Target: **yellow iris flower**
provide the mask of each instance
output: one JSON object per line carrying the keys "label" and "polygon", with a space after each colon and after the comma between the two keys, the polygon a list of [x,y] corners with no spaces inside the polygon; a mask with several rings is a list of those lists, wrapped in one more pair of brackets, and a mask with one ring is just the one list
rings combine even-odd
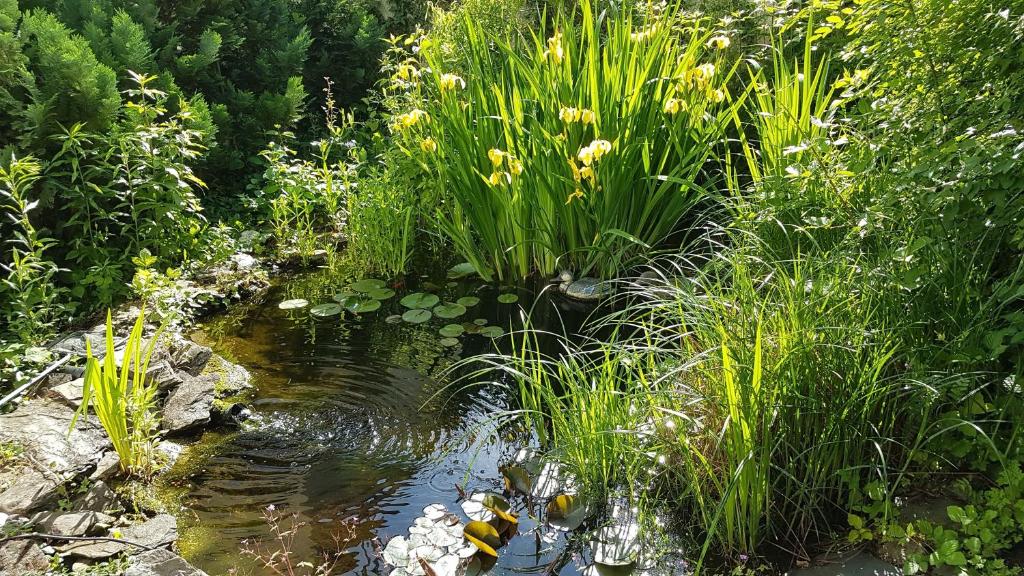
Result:
{"label": "yellow iris flower", "polygon": [[421,149],[425,152],[432,153],[436,151],[438,146],[436,141],[431,137],[426,137],[420,144]]}
{"label": "yellow iris flower", "polygon": [[465,81],[458,75],[445,73],[441,75],[439,79],[439,85],[441,90],[444,91],[452,90],[456,88],[465,89],[466,85]]}
{"label": "yellow iris flower", "polygon": [[709,47],[713,47],[717,49],[722,50],[729,47],[731,43],[730,39],[727,36],[721,35],[710,38],[707,44]]}

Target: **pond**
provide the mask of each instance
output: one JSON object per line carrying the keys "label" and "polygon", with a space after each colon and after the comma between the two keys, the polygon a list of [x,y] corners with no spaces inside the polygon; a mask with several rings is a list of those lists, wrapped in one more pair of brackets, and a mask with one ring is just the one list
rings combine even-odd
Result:
{"label": "pond", "polygon": [[[241,543],[270,536],[263,514],[268,505],[305,523],[296,533],[292,552],[300,559],[313,559],[334,548],[333,535],[344,534],[348,552],[335,574],[387,574],[390,570],[380,559],[375,547],[406,531],[427,505],[440,502],[461,515],[456,484],[468,490],[502,490],[498,468],[528,442],[530,436],[513,426],[499,426],[498,416],[514,407],[510,393],[499,384],[472,388],[447,386],[442,374],[461,358],[491,350],[508,339],[468,333],[443,343],[439,329],[453,322],[515,329],[523,308],[536,299],[530,292],[518,291],[519,303],[508,303],[513,291],[482,287],[476,282],[416,279],[416,286],[393,286],[397,294],[372,313],[315,319],[307,309],[281,310],[279,302],[301,298],[313,305],[327,301],[351,280],[334,273],[322,272],[287,279],[272,289],[262,301],[243,305],[202,325],[192,337],[249,370],[258,389],[252,404],[252,418],[238,431],[209,431],[187,451],[176,471],[185,509],[179,514],[182,556],[211,574],[270,574],[240,552]],[[492,574],[533,573],[570,575],[580,571],[563,553],[559,540],[545,543],[526,514],[521,514],[520,534],[505,548]],[[446,302],[471,294],[481,300],[458,319],[435,319],[421,324],[396,323],[393,315],[402,313],[401,296],[418,290],[436,293]],[[586,311],[542,295],[532,314],[541,321],[580,324]]]}

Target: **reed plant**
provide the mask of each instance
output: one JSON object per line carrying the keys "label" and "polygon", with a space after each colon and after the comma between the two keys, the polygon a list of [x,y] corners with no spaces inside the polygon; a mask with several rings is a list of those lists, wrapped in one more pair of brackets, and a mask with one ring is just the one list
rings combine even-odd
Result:
{"label": "reed plant", "polygon": [[158,423],[154,408],[157,386],[147,375],[149,360],[163,330],[158,330],[146,344],[144,340],[145,313],[142,309],[124,345],[119,367],[115,345],[111,316],[108,310],[104,354],[102,362],[93,355],[91,345],[87,340],[87,356],[82,401],[70,425],[72,430],[78,419],[92,408],[111,441],[120,459],[121,470],[144,477],[152,473],[157,463],[155,445]]}
{"label": "reed plant", "polygon": [[596,15],[593,1],[580,3],[578,13],[560,12],[552,18],[553,25],[523,41],[486,37],[472,21],[466,20],[466,61],[452,67],[465,77],[446,70],[447,57],[421,41],[419,53],[398,71],[420,97],[416,108],[395,116],[393,126],[407,152],[418,160],[445,201],[433,216],[435,225],[485,278],[516,279],[537,271],[547,275],[560,267],[611,278],[636,256],[650,252],[676,228],[705,194],[709,178],[704,166],[713,155],[736,102],[727,86],[737,66],[722,57],[729,40],[681,17],[673,8],[643,18],[630,8]]}

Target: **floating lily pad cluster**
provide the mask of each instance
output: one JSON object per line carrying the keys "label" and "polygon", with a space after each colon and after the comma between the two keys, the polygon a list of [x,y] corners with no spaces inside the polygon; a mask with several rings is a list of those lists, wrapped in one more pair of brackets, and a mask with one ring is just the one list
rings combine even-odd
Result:
{"label": "floating lily pad cluster", "polygon": [[[309,314],[316,319],[328,319],[339,315],[346,311],[357,315],[380,310],[383,301],[393,298],[396,294],[395,290],[388,288],[383,280],[368,278],[353,282],[333,296],[333,301],[315,305],[309,308]],[[436,294],[429,292],[414,292],[403,296],[399,302],[406,309],[403,313],[388,315],[384,321],[391,324],[404,323],[416,325],[428,322],[435,318],[451,321],[465,316],[470,309],[480,305],[481,299],[476,296],[463,296],[452,302],[443,300]],[[441,346],[452,347],[459,345],[459,337],[468,334],[477,334],[490,338],[499,338],[505,334],[505,330],[498,326],[489,326],[487,319],[479,318],[470,322],[450,323],[438,330]],[[310,304],[306,299],[289,299],[279,303],[279,309],[292,311],[307,308]],[[449,278],[463,278],[473,275],[472,268],[461,264],[449,271]],[[519,301],[515,293],[502,293],[496,298],[500,303],[509,304]]]}
{"label": "floating lily pad cluster", "polygon": [[[497,557],[497,550],[503,542],[492,524],[476,520],[464,524],[459,517],[451,513],[442,504],[432,504],[424,509],[423,516],[417,518],[409,529],[409,536],[396,536],[387,543],[382,554],[383,560],[395,568],[389,576],[472,576],[486,572],[493,566]],[[518,518],[509,515],[514,522]]]}

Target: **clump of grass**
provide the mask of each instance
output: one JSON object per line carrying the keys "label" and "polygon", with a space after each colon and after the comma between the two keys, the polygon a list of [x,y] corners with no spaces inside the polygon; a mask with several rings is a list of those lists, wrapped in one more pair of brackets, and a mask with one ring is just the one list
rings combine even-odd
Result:
{"label": "clump of grass", "polygon": [[106,322],[105,353],[102,364],[92,353],[91,345],[87,342],[87,356],[82,401],[69,427],[73,429],[79,417],[87,413],[91,405],[111,441],[120,459],[120,466],[125,472],[146,476],[153,471],[159,460],[154,443],[159,425],[154,410],[155,405],[156,383],[146,377],[150,358],[160,335],[161,329],[145,345],[143,334],[146,312],[142,309],[124,346],[121,367],[117,364],[111,315],[109,309]]}
{"label": "clump of grass", "polygon": [[19,442],[11,441],[0,442],[0,470],[14,467],[20,462],[21,458],[25,451],[25,447]]}
{"label": "clump of grass", "polygon": [[485,279],[518,279],[536,271],[552,274],[558,265],[608,278],[663,240],[706,192],[705,162],[712,157],[734,107],[728,86],[737,64],[726,60],[710,32],[696,22],[683,22],[675,8],[644,18],[629,8],[598,14],[590,1],[579,4],[578,13],[557,13],[551,27],[524,41],[492,39],[467,20],[465,61],[451,64],[450,56],[428,42],[418,42],[420,57],[408,59],[395,75],[417,97],[410,100],[417,107],[393,118],[397,142],[418,162],[444,202],[434,214],[434,224]]}

